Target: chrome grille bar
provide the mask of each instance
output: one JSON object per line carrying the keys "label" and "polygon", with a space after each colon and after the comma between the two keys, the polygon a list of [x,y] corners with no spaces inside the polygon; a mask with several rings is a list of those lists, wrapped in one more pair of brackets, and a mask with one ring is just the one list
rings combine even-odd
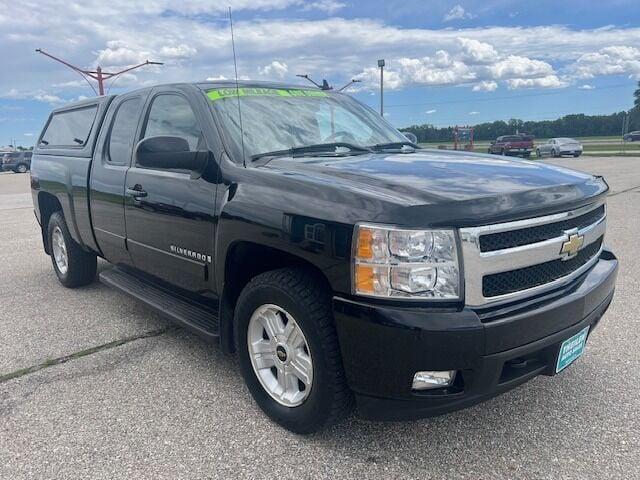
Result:
{"label": "chrome grille bar", "polygon": [[[568,283],[590,268],[597,260],[602,250],[602,246],[594,257],[568,275],[556,280],[531,288],[493,297],[484,297],[482,289],[484,276],[509,271],[564,258],[560,253],[563,245],[568,239],[568,234],[538,242],[500,250],[481,252],[479,239],[483,235],[504,232],[563,221],[583,215],[602,206],[603,202],[594,204],[567,212],[511,222],[460,229],[462,257],[464,267],[466,304],[472,307],[480,307],[515,301],[553,289]],[[604,215],[590,225],[577,230],[578,235],[585,237],[581,249],[604,237],[606,229],[606,205]]]}

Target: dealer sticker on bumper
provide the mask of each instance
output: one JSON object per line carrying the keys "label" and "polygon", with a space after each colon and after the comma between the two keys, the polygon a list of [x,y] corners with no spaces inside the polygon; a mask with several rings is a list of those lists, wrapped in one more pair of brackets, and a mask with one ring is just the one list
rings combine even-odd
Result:
{"label": "dealer sticker on bumper", "polygon": [[563,342],[560,347],[556,367],[556,373],[561,371],[572,363],[581,356],[584,350],[589,329],[589,327],[585,327],[585,328],[573,336]]}

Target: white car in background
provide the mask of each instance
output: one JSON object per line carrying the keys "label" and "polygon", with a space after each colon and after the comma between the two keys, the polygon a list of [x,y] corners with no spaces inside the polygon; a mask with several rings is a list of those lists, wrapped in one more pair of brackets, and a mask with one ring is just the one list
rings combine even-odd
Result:
{"label": "white car in background", "polygon": [[551,138],[546,142],[541,144],[536,147],[536,151],[537,157],[547,156],[558,157],[565,155],[572,155],[575,157],[579,157],[583,151],[583,147],[581,143],[574,139],[570,138]]}

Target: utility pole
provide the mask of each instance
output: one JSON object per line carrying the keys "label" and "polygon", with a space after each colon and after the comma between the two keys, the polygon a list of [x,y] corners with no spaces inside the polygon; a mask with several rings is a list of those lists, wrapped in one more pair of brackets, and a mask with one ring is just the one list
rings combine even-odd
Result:
{"label": "utility pole", "polygon": [[629,113],[625,111],[625,114],[623,118],[622,127],[622,152],[626,154],[626,142],[624,138],[625,134],[628,133],[629,125]]}
{"label": "utility pole", "polygon": [[383,73],[385,64],[385,60],[384,59],[380,59],[379,61],[378,59],[378,66],[380,69],[380,115],[384,117],[383,89]]}
{"label": "utility pole", "polygon": [[[155,62],[147,60],[140,64],[129,67],[117,72],[104,72],[99,65],[95,70],[90,70],[82,69],[67,62],[48,53],[41,49],[34,50],[66,66],[80,74],[89,84],[96,94],[102,96],[105,94],[104,84],[108,80],[135,69],[148,65],[164,65],[160,62]],[[98,93],[95,89],[88,80],[87,77],[97,81],[98,85]]]}

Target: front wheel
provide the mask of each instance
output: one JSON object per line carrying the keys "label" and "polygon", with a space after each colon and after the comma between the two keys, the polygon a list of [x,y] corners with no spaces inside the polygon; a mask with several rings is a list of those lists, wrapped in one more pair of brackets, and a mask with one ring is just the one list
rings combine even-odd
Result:
{"label": "front wheel", "polygon": [[29,170],[28,169],[27,165],[23,164],[21,164],[17,166],[15,172],[18,173],[25,173]]}
{"label": "front wheel", "polygon": [[235,338],[241,371],[250,392],[263,411],[275,422],[296,433],[313,433],[345,417],[353,408],[353,396],[346,384],[328,290],[312,272],[303,269],[291,268],[271,271],[257,276],[245,287],[238,300],[235,317]]}
{"label": "front wheel", "polygon": [[83,251],[79,244],[74,241],[70,234],[63,215],[59,212],[55,212],[50,218],[48,225],[47,234],[51,257],[54,270],[59,280],[65,287],[73,288],[89,284],[94,280],[97,268],[97,255]]}

